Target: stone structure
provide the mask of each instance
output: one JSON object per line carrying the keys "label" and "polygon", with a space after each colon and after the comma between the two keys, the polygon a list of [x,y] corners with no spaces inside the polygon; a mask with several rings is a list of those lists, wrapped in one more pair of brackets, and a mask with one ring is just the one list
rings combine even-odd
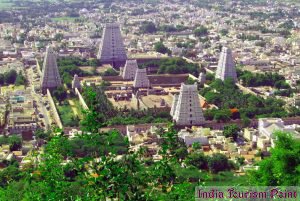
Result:
{"label": "stone structure", "polygon": [[42,76],[41,81],[41,85],[42,93],[46,94],[48,88],[51,92],[51,90],[55,89],[61,85],[62,85],[61,79],[59,73],[56,59],[56,55],[53,50],[50,46],[48,46],[46,52],[46,54],[44,59]]}
{"label": "stone structure", "polygon": [[146,88],[150,87],[150,83],[148,78],[147,75],[146,69],[137,69],[136,71],[133,87],[136,88]]}
{"label": "stone structure", "polygon": [[124,65],[127,59],[127,57],[121,34],[120,28],[119,24],[115,23],[111,23],[113,24],[106,24],[103,31],[102,40],[99,48],[99,52],[97,57],[101,62],[103,64],[110,64],[114,67],[118,68]]}
{"label": "stone structure", "polygon": [[[173,104],[173,110],[171,110],[171,114],[173,118],[177,125],[184,126],[202,125],[206,122],[205,121],[200,103],[198,92],[196,84],[192,85],[187,85],[183,83],[182,83],[180,91],[178,98],[174,97]],[[174,110],[175,106],[176,108],[174,112]]]}
{"label": "stone structure", "polygon": [[136,60],[127,60],[124,68],[121,75],[122,75],[123,79],[130,80],[134,80],[136,72],[138,68],[138,65]]}
{"label": "stone structure", "polygon": [[201,85],[204,85],[206,81],[206,74],[202,72],[199,74],[198,81]]}
{"label": "stone structure", "polygon": [[232,52],[229,48],[225,47],[223,47],[222,52],[221,52],[216,73],[216,78],[220,79],[224,81],[227,78],[233,78],[234,81],[237,82],[237,75],[235,67],[235,64],[232,56]]}
{"label": "stone structure", "polygon": [[76,87],[79,91],[81,88],[81,86],[79,78],[77,74],[75,74],[73,79],[72,82],[72,88],[74,91]]}
{"label": "stone structure", "polygon": [[173,100],[171,108],[170,115],[173,117],[175,114],[176,108],[178,101],[178,97],[179,97],[176,93],[173,97]]}
{"label": "stone structure", "polygon": [[56,106],[53,99],[50,91],[48,90],[46,90],[47,98],[48,96],[49,103],[53,116],[54,119],[58,127],[62,129],[63,127],[63,125],[57,110],[56,107]]}

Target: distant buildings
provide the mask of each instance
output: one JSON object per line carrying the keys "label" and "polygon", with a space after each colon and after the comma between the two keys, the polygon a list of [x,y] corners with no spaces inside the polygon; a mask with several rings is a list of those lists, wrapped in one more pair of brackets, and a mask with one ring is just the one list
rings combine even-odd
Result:
{"label": "distant buildings", "polygon": [[178,134],[178,137],[184,141],[187,146],[191,146],[195,143],[199,143],[201,145],[209,145],[208,136],[210,133],[210,129],[208,128],[197,128],[197,130],[181,129]]}
{"label": "distant buildings", "polygon": [[110,64],[114,67],[118,68],[124,65],[127,59],[127,57],[121,34],[120,28],[119,24],[113,23],[111,24],[107,24],[105,25],[100,46],[99,51],[97,58],[101,61],[102,64]]}
{"label": "distant buildings", "polygon": [[251,128],[250,130],[249,128],[245,129],[244,134],[244,138],[250,141],[254,144],[256,145],[256,147],[262,150],[266,150],[271,147],[274,147],[275,143],[276,137],[273,132],[280,131],[287,132],[291,133],[294,138],[296,139],[300,139],[300,135],[298,131],[295,129],[299,126],[297,125],[285,125],[284,121],[282,119],[278,118],[260,118],[259,121],[258,126],[258,130]]}
{"label": "distant buildings", "polygon": [[227,48],[228,47],[223,47],[219,60],[217,69],[216,74],[216,78],[220,79],[223,81],[228,78],[232,78],[236,83],[237,81],[237,77],[234,60],[233,59],[231,49]]}
{"label": "distant buildings", "polygon": [[55,89],[61,85],[62,85],[61,79],[59,73],[56,58],[56,56],[52,48],[49,46],[48,48],[47,46],[46,54],[44,59],[42,76],[41,81],[41,85],[42,93],[46,94],[47,89],[51,90]]}
{"label": "distant buildings", "polygon": [[200,103],[199,98],[197,87],[197,85],[188,85],[182,84],[181,86],[180,93],[178,97],[175,96],[173,102],[171,110],[171,115],[178,126],[179,125],[185,126],[190,125],[188,126],[195,125],[202,125],[206,122],[205,121]]}
{"label": "distant buildings", "polygon": [[[24,102],[24,100],[22,101],[11,101],[11,107],[8,118],[7,131],[11,134],[21,134],[24,132],[32,132],[36,130],[38,126],[37,123],[37,116],[33,107],[33,103],[30,101]],[[24,98],[21,96],[14,96],[17,98]]]}

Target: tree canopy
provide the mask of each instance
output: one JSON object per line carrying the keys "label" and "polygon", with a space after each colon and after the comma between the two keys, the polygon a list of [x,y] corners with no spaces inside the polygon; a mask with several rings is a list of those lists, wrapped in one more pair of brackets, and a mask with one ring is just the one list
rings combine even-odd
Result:
{"label": "tree canopy", "polygon": [[171,51],[162,43],[164,42],[158,42],[154,44],[154,48],[155,50],[156,51],[163,54],[171,54]]}
{"label": "tree canopy", "polygon": [[276,139],[275,142],[275,146],[270,152],[271,156],[265,159],[258,163],[259,169],[255,171],[250,172],[251,181],[254,185],[271,186],[299,186],[300,182],[300,141],[293,138],[291,133],[281,132],[277,131],[279,132],[275,132]]}

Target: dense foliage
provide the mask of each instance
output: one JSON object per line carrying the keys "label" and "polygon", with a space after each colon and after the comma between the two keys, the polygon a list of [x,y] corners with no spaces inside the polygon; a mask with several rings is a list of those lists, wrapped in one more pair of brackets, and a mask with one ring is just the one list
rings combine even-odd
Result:
{"label": "dense foliage", "polygon": [[22,72],[17,73],[15,70],[11,70],[2,74],[0,74],[0,85],[7,85],[14,84],[18,86],[21,85],[25,85],[27,81],[25,77]]}
{"label": "dense foliage", "polygon": [[234,118],[233,113],[228,109],[237,109],[240,117],[244,118],[273,117],[284,117],[288,115],[283,106],[285,105],[284,101],[278,99],[272,98],[267,98],[265,99],[261,97],[255,96],[251,94],[245,94],[237,88],[232,79],[228,79],[223,82],[217,79],[211,83],[209,87],[204,88],[200,91],[201,95],[205,97],[208,102],[213,104],[217,106],[219,110],[214,109],[206,111],[206,118],[209,120],[216,119],[222,117],[221,120],[230,120],[227,118]]}
{"label": "dense foliage", "polygon": [[180,74],[189,73],[195,76],[198,76],[200,71],[200,68],[198,64],[195,64],[187,62],[185,59],[179,58],[164,58],[166,59],[162,59],[159,61],[154,61],[148,62],[142,65],[142,67],[157,67],[158,69],[158,74]]}
{"label": "dense foliage", "polygon": [[253,73],[249,71],[244,71],[238,70],[238,75],[240,80],[242,81],[244,86],[250,87],[269,86],[277,89],[274,91],[274,95],[285,96],[289,97],[292,96],[295,91],[290,86],[286,81],[284,76],[280,75],[276,73],[264,73],[266,74],[258,73]]}
{"label": "dense foliage", "polygon": [[285,77],[276,73],[263,73],[265,74],[259,73],[253,73],[249,71],[240,71],[242,70],[238,71],[238,76],[241,81],[242,81],[244,86],[250,87],[265,86],[269,86],[274,87],[280,89],[287,89],[291,87],[285,82]]}
{"label": "dense foliage", "polygon": [[208,29],[202,25],[200,26],[194,30],[194,34],[196,37],[200,37],[208,35]]}
{"label": "dense foliage", "polygon": [[21,146],[22,148],[22,140],[21,136],[16,135],[13,135],[9,136],[1,136],[0,139],[0,144],[1,146],[7,144],[9,145],[9,149],[12,151],[15,151],[20,150]]}
{"label": "dense foliage", "polygon": [[117,125],[126,125],[144,123],[162,123],[170,121],[170,116],[168,113],[156,111],[147,110],[141,111],[133,110],[129,110],[126,108],[119,110],[113,107],[112,103],[108,100],[105,94],[105,86],[100,86],[98,87],[86,87],[83,91],[83,95],[90,110],[85,112],[85,118],[81,121],[82,126],[90,129],[95,128],[96,130],[104,126]]}
{"label": "dense foliage", "polygon": [[90,66],[95,68],[99,65],[100,65],[99,61],[96,59],[86,60],[88,59],[82,59],[75,57],[67,57],[63,58],[60,58],[57,63],[58,63],[59,70],[63,83],[66,84],[70,89],[72,81],[74,75],[76,74],[80,77],[85,76],[87,76],[91,74],[84,71],[79,68],[81,66]]}
{"label": "dense foliage", "polygon": [[167,54],[170,55],[171,53],[170,49],[167,48],[163,43],[164,42],[158,42],[154,44],[154,47],[155,51],[163,54]]}
{"label": "dense foliage", "polygon": [[116,76],[120,74],[115,70],[112,68],[110,68],[108,69],[100,75],[104,76]]}
{"label": "dense foliage", "polygon": [[[176,131],[171,127],[166,131],[163,129],[158,129],[157,134],[162,137],[161,150],[162,160],[155,162],[149,158],[145,157],[143,148],[136,153],[128,152],[128,144],[125,138],[116,131],[112,131],[108,133],[97,133],[78,135],[70,139],[61,134],[51,136],[39,161],[33,160],[31,164],[27,164],[21,171],[17,168],[17,164],[13,163],[0,174],[0,200],[71,200],[75,198],[78,200],[105,200],[108,198],[118,200],[166,200],[167,197],[177,200],[194,200],[194,187],[200,184],[187,182],[188,179],[197,177],[209,181],[208,172],[200,174],[193,166],[188,167],[189,174],[184,173],[185,169],[180,167],[179,161],[185,160],[188,156],[187,147],[177,138]],[[222,155],[217,154],[209,159],[207,163],[212,172],[216,172],[231,169],[227,165],[228,159]],[[35,157],[34,151],[31,157]]]}
{"label": "dense foliage", "polygon": [[236,124],[232,124],[230,125],[226,125],[223,130],[223,135],[228,138],[228,137],[232,137],[235,141],[236,140],[238,136],[238,131],[239,133],[240,129]]}
{"label": "dense foliage", "polygon": [[293,138],[291,134],[282,132],[275,132],[276,140],[275,147],[270,152],[271,156],[258,163],[260,170],[251,172],[251,179],[252,183],[256,185],[271,186],[300,186],[300,141]]}
{"label": "dense foliage", "polygon": [[156,26],[153,22],[149,21],[144,21],[146,22],[143,22],[140,28],[140,31],[143,33],[155,33],[157,30]]}

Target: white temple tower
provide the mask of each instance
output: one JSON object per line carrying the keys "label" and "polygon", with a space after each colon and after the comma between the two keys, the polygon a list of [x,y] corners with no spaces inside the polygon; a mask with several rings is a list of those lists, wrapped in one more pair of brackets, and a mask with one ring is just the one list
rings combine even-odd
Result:
{"label": "white temple tower", "polygon": [[221,52],[216,73],[216,77],[217,79],[221,79],[223,81],[227,78],[233,78],[234,81],[237,82],[237,75],[234,61],[232,55],[232,50],[226,47],[223,47],[222,52]]}
{"label": "white temple tower", "polygon": [[110,64],[114,67],[118,68],[124,65],[127,59],[126,51],[124,45],[120,29],[120,25],[116,23],[112,23],[110,24],[106,24],[103,31],[102,39],[100,44],[99,51],[97,57],[103,65],[104,64]]}
{"label": "white temple tower", "polygon": [[206,74],[202,72],[199,74],[198,81],[201,85],[204,85],[206,81]]}
{"label": "white temple tower", "polygon": [[81,88],[81,86],[79,78],[77,74],[75,74],[73,79],[72,82],[72,88],[74,91],[76,87],[79,91]]}
{"label": "white temple tower", "polygon": [[136,88],[146,88],[150,87],[150,82],[147,76],[147,74],[146,69],[137,69],[136,71],[133,87]]}
{"label": "white temple tower", "polygon": [[124,69],[123,67],[122,75],[123,79],[129,80],[133,80],[135,79],[135,75],[138,68],[138,65],[136,60],[127,60]]}
{"label": "white temple tower", "polygon": [[171,115],[173,116],[173,120],[175,121],[177,125],[184,126],[202,125],[206,122],[205,121],[203,114],[202,109],[200,105],[200,101],[196,84],[192,85],[186,85],[182,83],[179,96],[178,97],[178,101],[175,95],[173,102],[175,108],[176,105],[176,107],[175,112],[171,110]]}
{"label": "white temple tower", "polygon": [[57,61],[56,55],[53,50],[49,45],[46,50],[46,54],[44,60],[43,67],[42,71],[41,84],[42,93],[46,93],[46,90],[49,89],[50,91],[55,89],[61,85],[62,85],[61,79],[59,73],[56,59]]}

